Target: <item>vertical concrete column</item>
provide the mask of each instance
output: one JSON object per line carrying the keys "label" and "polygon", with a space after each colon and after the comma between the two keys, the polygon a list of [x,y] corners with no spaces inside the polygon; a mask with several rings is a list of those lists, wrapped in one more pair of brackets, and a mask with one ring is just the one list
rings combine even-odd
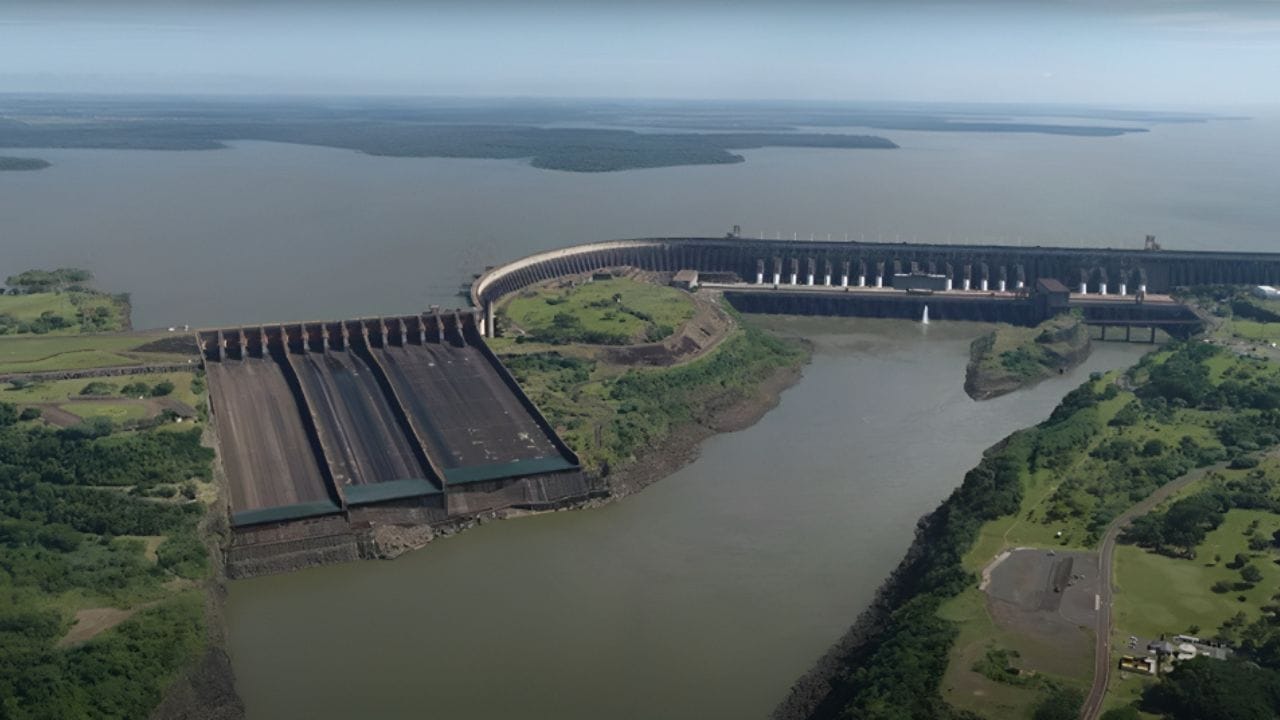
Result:
{"label": "vertical concrete column", "polygon": [[347,350],[350,346],[350,334],[348,326],[345,322],[340,322],[339,325],[340,333],[340,337],[342,345],[341,350]]}
{"label": "vertical concrete column", "polygon": [[831,286],[832,282],[832,272],[833,270],[831,260],[826,260],[824,266],[824,286]]}
{"label": "vertical concrete column", "polygon": [[1118,294],[1123,297],[1127,295],[1127,286],[1125,282],[1121,281],[1118,288]]}
{"label": "vertical concrete column", "polygon": [[781,284],[782,260],[780,257],[775,257],[773,261],[773,285],[777,286]]}
{"label": "vertical concrete column", "polygon": [[815,281],[816,260],[810,256],[807,260],[806,286],[813,286]]}
{"label": "vertical concrete column", "polygon": [[1080,273],[1079,294],[1084,295],[1088,293],[1088,272],[1085,270],[1081,270]]}
{"label": "vertical concrete column", "polygon": [[790,267],[789,284],[794,285],[798,285],[799,267],[799,260],[793,257],[790,261]]}
{"label": "vertical concrete column", "polygon": [[981,285],[980,287],[981,291],[985,292],[989,292],[989,282],[988,278],[984,276],[981,281]]}
{"label": "vertical concrete column", "polygon": [[756,284],[763,284],[764,280],[764,259],[758,259],[756,265]]}
{"label": "vertical concrete column", "polygon": [[226,341],[222,330],[218,330],[215,341],[217,346],[216,349],[216,357],[219,362],[222,362],[225,358],[225,351]]}
{"label": "vertical concrete column", "polygon": [[865,260],[858,260],[858,271],[857,286],[861,288],[866,286],[867,271]]}

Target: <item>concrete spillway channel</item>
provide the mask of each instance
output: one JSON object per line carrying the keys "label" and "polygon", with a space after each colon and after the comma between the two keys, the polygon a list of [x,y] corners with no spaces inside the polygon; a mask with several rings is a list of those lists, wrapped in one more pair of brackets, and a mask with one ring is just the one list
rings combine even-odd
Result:
{"label": "concrete spillway channel", "polygon": [[356,534],[379,523],[433,524],[454,517],[509,507],[552,508],[602,492],[600,485],[582,473],[577,456],[565,445],[482,340],[474,312],[460,311],[425,315],[200,331],[198,335],[210,376],[212,413],[217,424],[222,458],[229,479],[232,523],[237,530],[229,561],[251,575],[270,564],[250,567],[248,563],[321,548],[337,559],[350,559]]}
{"label": "concrete spillway channel", "polygon": [[354,349],[336,351],[287,353],[287,361],[299,378],[303,393],[316,421],[318,433],[337,486],[344,490],[349,486],[429,477],[429,471],[419,460],[410,438],[404,434],[370,367]]}
{"label": "concrete spillway channel", "polygon": [[[246,357],[208,364],[211,403],[217,417],[222,461],[229,481],[230,499],[233,516],[249,517],[272,508],[293,507],[313,515],[339,511],[339,507],[328,483],[327,474],[303,416],[297,410],[297,395],[275,357]],[[260,478],[272,478],[272,483],[261,482]]]}

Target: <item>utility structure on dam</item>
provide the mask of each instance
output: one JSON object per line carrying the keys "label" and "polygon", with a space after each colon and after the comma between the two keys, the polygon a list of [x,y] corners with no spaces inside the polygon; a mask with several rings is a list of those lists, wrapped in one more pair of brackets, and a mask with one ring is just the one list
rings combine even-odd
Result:
{"label": "utility structure on dam", "polygon": [[[1119,249],[811,241],[754,240],[732,235],[720,238],[644,238],[591,243],[543,252],[486,271],[470,286],[470,302],[484,313],[484,334],[495,333],[495,303],[503,296],[541,281],[613,267],[630,267],[662,273],[695,270],[701,285],[718,289],[741,311],[829,315],[918,318],[927,304],[933,319],[975,320],[1035,324],[1060,307],[1079,307],[1089,324],[1105,328],[1158,328],[1183,337],[1200,325],[1194,313],[1166,296],[1174,287],[1209,284],[1280,284],[1280,254],[1161,250],[1151,236],[1143,249]],[[1065,291],[1046,292],[1040,281],[1051,281]],[[927,277],[929,288],[914,287]]]}
{"label": "utility structure on dam", "polygon": [[211,408],[228,483],[233,539],[227,560],[233,574],[256,573],[255,561],[314,551],[339,559],[359,554],[357,529],[376,523],[435,525],[503,508],[545,509],[598,494],[598,484],[583,472],[578,460],[483,342],[474,312],[464,310],[343,321],[292,323],[198,331],[197,335],[209,376]]}

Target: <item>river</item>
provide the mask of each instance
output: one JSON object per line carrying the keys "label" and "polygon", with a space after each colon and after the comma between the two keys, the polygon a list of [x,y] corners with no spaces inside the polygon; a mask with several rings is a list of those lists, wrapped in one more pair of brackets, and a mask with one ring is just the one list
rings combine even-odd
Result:
{"label": "river", "polygon": [[1127,366],[1143,352],[1143,347],[1101,343],[1085,366],[1025,391],[979,404],[961,390],[969,342],[983,327],[964,323],[922,325],[897,321],[769,318],[765,324],[810,338],[817,350],[803,377],[756,426],[709,440],[696,461],[641,493],[603,508],[522,518],[489,524],[389,562],[354,563],[232,583],[229,606],[230,650],[250,718],[544,718],[763,719],[798,677],[846,629],[908,547],[916,520],[943,500],[987,447],[1012,431],[1044,419],[1063,394],[1096,370]]}

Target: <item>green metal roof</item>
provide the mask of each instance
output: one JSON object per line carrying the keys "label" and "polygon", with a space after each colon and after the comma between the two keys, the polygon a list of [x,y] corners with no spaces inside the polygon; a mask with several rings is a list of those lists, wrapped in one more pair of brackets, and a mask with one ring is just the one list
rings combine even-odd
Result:
{"label": "green metal roof", "polygon": [[322,516],[341,512],[339,506],[328,500],[319,501],[241,511],[232,513],[231,522],[233,526],[243,526]]}
{"label": "green metal roof", "polygon": [[427,479],[410,478],[390,481],[359,485],[348,485],[343,488],[349,505],[360,505],[390,500],[424,496],[441,493],[440,489]]}
{"label": "green metal roof", "polygon": [[558,455],[547,457],[457,468],[447,468],[443,471],[447,485],[456,485],[491,480],[578,469],[579,466]]}

